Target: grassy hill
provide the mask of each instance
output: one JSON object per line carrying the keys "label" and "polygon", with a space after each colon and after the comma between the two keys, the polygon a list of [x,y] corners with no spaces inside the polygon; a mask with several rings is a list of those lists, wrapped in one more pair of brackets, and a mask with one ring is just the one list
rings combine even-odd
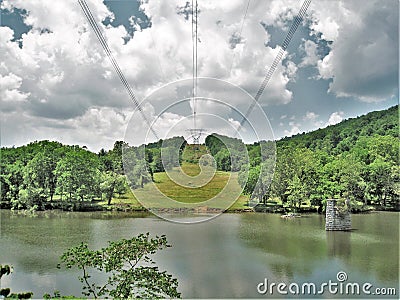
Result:
{"label": "grassy hill", "polygon": [[[200,203],[208,200],[216,196],[222,191],[229,181],[236,193],[241,189],[238,182],[238,172],[233,172],[216,171],[209,175],[210,179],[205,185],[196,183],[196,178],[201,172],[201,168],[199,162],[202,156],[210,154],[205,145],[195,145],[187,144],[184,149],[182,154],[181,169],[187,176],[179,176],[179,167],[174,168],[168,172],[157,172],[153,174],[155,185],[159,191],[168,197],[182,203]],[[139,209],[141,206],[131,191],[121,197],[113,199],[111,208],[116,207],[123,209],[130,208]],[[156,208],[159,195],[155,192],[149,183],[142,188],[135,189],[135,194],[141,199],[146,199],[146,205],[153,204]],[[236,202],[227,211],[233,211],[247,209],[248,196],[244,195],[240,195]],[[177,180],[183,180],[177,184],[170,176],[176,176]],[[229,198],[222,199],[224,203],[231,202]],[[101,204],[106,206],[105,200]]]}

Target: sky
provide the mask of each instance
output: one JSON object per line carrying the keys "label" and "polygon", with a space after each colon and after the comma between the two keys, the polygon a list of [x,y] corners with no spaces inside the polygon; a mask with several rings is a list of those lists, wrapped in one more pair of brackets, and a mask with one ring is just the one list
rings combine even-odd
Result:
{"label": "sky", "polygon": [[[19,146],[37,140],[55,140],[68,144],[79,144],[97,152],[102,148],[111,149],[116,139],[138,144],[182,133],[191,128],[204,128],[209,132],[231,134],[238,129],[241,119],[251,104],[269,68],[277,54],[295,16],[301,7],[302,1],[286,0],[198,0],[198,69],[199,83],[196,103],[189,99],[192,92],[192,59],[191,2],[177,0],[159,1],[114,0],[110,1],[86,0],[112,52],[141,106],[146,119],[137,111],[88,23],[77,1],[25,0],[1,0],[0,58],[1,146]],[[317,129],[376,110],[383,110],[399,103],[399,2],[395,0],[318,0],[311,3],[303,20],[265,90],[240,133],[240,137],[249,142],[270,137],[279,138]],[[156,131],[158,136],[150,137],[148,121]],[[193,109],[197,115],[196,124],[193,123]]]}

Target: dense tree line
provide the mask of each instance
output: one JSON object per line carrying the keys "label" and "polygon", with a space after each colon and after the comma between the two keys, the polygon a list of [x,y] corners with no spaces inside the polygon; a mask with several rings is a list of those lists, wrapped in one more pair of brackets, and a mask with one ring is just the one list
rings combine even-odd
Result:
{"label": "dense tree line", "polygon": [[[382,207],[399,209],[400,184],[399,179],[399,148],[398,105],[387,110],[370,113],[364,116],[344,121],[336,125],[277,141],[276,144],[264,141],[246,146],[241,140],[214,134],[207,136],[205,143],[210,154],[214,157],[218,170],[234,172],[239,172],[239,182],[243,188],[244,193],[263,202],[280,201],[289,205],[294,209],[299,209],[304,206],[322,209],[325,199],[330,198],[347,198],[357,205],[377,205]],[[0,179],[1,189],[1,207],[44,209],[55,207],[54,203],[76,203],[100,199],[105,199],[110,204],[113,197],[125,193],[128,183],[131,188],[140,188],[153,179],[153,174],[177,167],[182,161],[183,150],[187,144],[183,137],[175,137],[170,139],[136,147],[131,147],[120,140],[115,143],[113,149],[109,151],[102,150],[97,154],[90,152],[84,147],[63,145],[57,142],[44,141],[31,143],[25,146],[1,149]]]}
{"label": "dense tree line", "polygon": [[[239,181],[243,188],[245,193],[265,202],[279,200],[290,205],[294,209],[299,209],[303,206],[312,207],[317,207],[321,210],[326,198],[347,198],[353,201],[353,207],[359,207],[365,205],[376,205],[384,208],[399,209],[400,186],[399,179],[399,148],[398,105],[387,110],[374,112],[357,118],[347,120],[335,125],[309,133],[305,133],[277,141],[275,170],[271,186],[267,189],[271,179],[272,154],[261,158],[260,144],[247,145],[249,160],[247,164],[243,162],[240,168]],[[217,167],[221,170],[226,170],[223,160],[228,160],[229,154],[219,136],[207,137],[206,143],[217,162]],[[247,181],[242,178],[248,173]]]}
{"label": "dense tree line", "polygon": [[96,154],[89,151],[84,147],[63,145],[58,142],[44,141],[34,142],[22,147],[1,149],[1,172],[0,176],[1,192],[1,207],[20,209],[33,209],[38,210],[56,208],[80,209],[79,203],[87,202],[97,199],[104,199],[110,205],[113,197],[123,195],[129,186],[125,176],[124,165],[129,179],[129,185],[133,188],[143,187],[147,182],[153,180],[152,173],[161,172],[179,165],[181,158],[182,151],[187,142],[181,137],[176,137],[167,140],[138,147],[132,147],[121,141],[115,142],[113,149],[109,151],[101,150]]}
{"label": "dense tree line", "polygon": [[113,149],[109,151],[101,150],[98,155],[89,151],[85,147],[73,146],[66,146],[57,142],[42,141],[31,143],[25,146],[14,148],[1,148],[1,173],[0,177],[1,187],[1,207],[9,207],[19,209],[43,209],[57,207],[60,201],[72,203],[77,202],[90,201],[94,199],[107,199],[109,203],[114,195],[125,193],[126,184],[122,166],[121,153],[122,142],[116,142]]}
{"label": "dense tree line", "polygon": [[182,161],[182,153],[187,143],[183,137],[174,137],[166,140],[159,140],[158,142],[136,147],[125,144],[123,152],[123,161],[125,172],[129,185],[132,189],[143,188],[145,184],[154,180],[153,174],[159,172],[163,172],[179,166]]}

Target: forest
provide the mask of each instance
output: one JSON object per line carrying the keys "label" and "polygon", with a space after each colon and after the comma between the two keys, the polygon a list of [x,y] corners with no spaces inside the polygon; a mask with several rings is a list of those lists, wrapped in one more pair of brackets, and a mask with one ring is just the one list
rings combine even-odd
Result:
{"label": "forest", "polygon": [[[400,183],[399,150],[399,126],[398,105],[385,110],[374,112],[311,132],[281,139],[274,143],[267,141],[246,145],[239,140],[215,134],[208,135],[205,141],[206,150],[214,157],[218,171],[237,172],[239,184],[243,187],[243,194],[260,201],[264,207],[287,207],[291,210],[302,211],[323,211],[326,198],[345,198],[350,200],[354,211],[362,211],[368,208],[387,210],[399,210]],[[131,147],[120,141],[115,142],[113,149],[107,151],[103,149],[96,153],[90,152],[85,146],[65,145],[55,141],[36,141],[21,147],[1,148],[1,172],[0,176],[1,190],[0,208],[41,210],[58,208],[68,210],[80,210],[86,204],[95,201],[103,201],[108,205],[112,204],[113,199],[126,194],[129,189],[143,188],[145,184],[153,180],[153,175],[178,166],[182,161],[182,153],[187,144],[183,137],[176,137],[171,139],[137,147]],[[128,174],[124,173],[124,165],[130,165]],[[195,158],[186,163],[198,163]]]}

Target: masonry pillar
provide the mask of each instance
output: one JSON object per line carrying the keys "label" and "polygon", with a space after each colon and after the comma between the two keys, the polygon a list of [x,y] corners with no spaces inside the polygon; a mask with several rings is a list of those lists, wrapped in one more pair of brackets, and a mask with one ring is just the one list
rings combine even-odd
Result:
{"label": "masonry pillar", "polygon": [[325,227],[326,231],[342,231],[351,230],[351,218],[350,211],[348,208],[344,210],[339,209],[337,205],[337,199],[327,199],[326,208],[326,222]]}

